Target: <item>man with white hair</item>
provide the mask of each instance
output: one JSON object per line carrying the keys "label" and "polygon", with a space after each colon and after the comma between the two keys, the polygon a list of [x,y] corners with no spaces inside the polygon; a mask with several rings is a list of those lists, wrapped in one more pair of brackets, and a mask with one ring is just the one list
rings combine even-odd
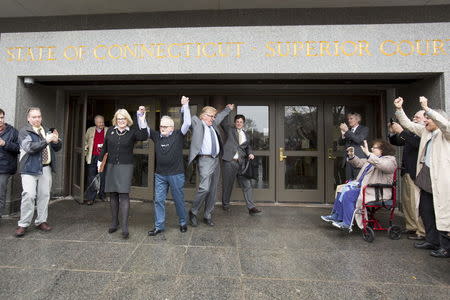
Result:
{"label": "man with white hair", "polygon": [[420,104],[425,113],[425,126],[410,121],[402,109],[403,100],[400,96],[394,100],[394,105],[396,109],[396,116],[402,126],[421,137],[418,155],[416,177],[415,183],[420,189],[420,195],[418,209],[419,214],[425,226],[425,241],[421,242],[417,242],[413,245],[419,249],[426,249],[431,250],[430,255],[435,257],[444,258],[450,258],[450,187],[448,178],[450,174],[450,160],[448,159],[450,151],[450,123],[447,115],[444,110],[432,109],[428,106],[428,100],[423,96],[419,98]]}
{"label": "man with white hair", "polygon": [[187,231],[186,215],[184,197],[184,185],[185,179],[183,153],[183,140],[191,124],[191,118],[189,106],[189,98],[184,96],[181,99],[183,119],[183,123],[180,130],[174,130],[174,122],[172,118],[168,116],[163,116],[160,121],[160,131],[158,131],[148,128],[150,137],[153,141],[155,145],[156,164],[155,183],[155,199],[154,203],[155,209],[155,227],[147,233],[150,236],[155,236],[161,233],[165,230],[165,202],[169,187],[170,187],[172,195],[174,199],[176,210],[179,220],[180,231],[183,233]]}

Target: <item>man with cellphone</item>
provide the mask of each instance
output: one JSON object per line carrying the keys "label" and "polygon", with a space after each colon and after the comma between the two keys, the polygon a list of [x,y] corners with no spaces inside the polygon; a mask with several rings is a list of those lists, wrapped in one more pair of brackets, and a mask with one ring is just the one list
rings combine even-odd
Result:
{"label": "man with cellphone", "polygon": [[[414,182],[416,175],[416,166],[420,142],[421,138],[408,130],[404,130],[403,127],[392,119],[388,125],[389,140],[392,145],[403,146],[401,173],[402,186],[401,201],[405,218],[405,229],[402,233],[409,234],[408,239],[415,240],[424,240],[425,236],[425,230],[421,219],[416,214],[416,204],[419,199],[416,199],[416,190],[418,189]],[[419,110],[413,117],[412,121],[417,124],[424,124],[425,119],[424,110]]]}
{"label": "man with cellphone", "polygon": [[58,132],[55,128],[45,129],[42,125],[42,117],[40,108],[36,107],[30,107],[27,112],[27,116],[28,124],[19,131],[19,142],[20,148],[19,167],[19,171],[21,175],[23,188],[21,206],[21,213],[17,228],[15,232],[15,237],[21,237],[25,235],[27,229],[31,224],[33,218],[35,207],[35,199],[37,208],[37,216],[34,222],[36,227],[43,232],[47,232],[52,229],[47,222],[49,200],[52,183],[52,170],[54,173],[56,162],[55,152],[61,150],[62,144],[59,138]]}
{"label": "man with cellphone", "polygon": [[[352,147],[355,149],[355,153],[357,157],[361,158],[365,158],[366,156],[361,149],[362,144],[363,146],[363,141],[368,139],[369,132],[369,128],[360,124],[361,120],[361,115],[358,113],[347,113],[347,119],[348,125],[345,123],[341,123],[339,127],[341,132],[341,137],[338,142],[340,146],[341,145],[345,146],[345,149]],[[345,168],[345,172],[346,180],[351,180],[356,179],[360,169],[353,167],[349,162],[348,164],[347,157],[342,164]]]}
{"label": "man with cellphone", "polygon": [[5,122],[5,114],[4,110],[0,109],[0,219],[4,212],[6,202],[6,198],[7,186],[10,176],[16,173],[17,167],[17,156],[19,152],[18,135],[18,131],[14,127],[10,125]]}

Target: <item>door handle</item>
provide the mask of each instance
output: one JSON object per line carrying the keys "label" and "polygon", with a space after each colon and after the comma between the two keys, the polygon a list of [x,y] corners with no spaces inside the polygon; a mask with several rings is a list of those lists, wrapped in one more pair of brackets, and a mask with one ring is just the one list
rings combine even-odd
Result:
{"label": "door handle", "polygon": [[337,157],[333,155],[333,148],[329,148],[327,149],[328,153],[328,159],[330,159],[335,160]]}
{"label": "door handle", "polygon": [[284,161],[287,157],[288,156],[284,155],[284,148],[279,148],[279,160],[280,162]]}

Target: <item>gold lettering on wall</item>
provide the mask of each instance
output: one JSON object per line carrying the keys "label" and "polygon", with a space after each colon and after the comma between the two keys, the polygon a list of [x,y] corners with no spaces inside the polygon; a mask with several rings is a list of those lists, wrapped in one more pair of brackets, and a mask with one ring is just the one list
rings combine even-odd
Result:
{"label": "gold lettering on wall", "polygon": [[72,62],[89,59],[108,61],[146,59],[174,60],[193,59],[240,59],[243,55],[250,56],[260,56],[264,58],[282,58],[286,59],[293,58],[312,59],[350,57],[369,57],[377,54],[388,57],[411,57],[438,56],[447,55],[450,50],[450,39],[418,39],[414,40],[404,39],[388,39],[377,42],[371,42],[367,40],[313,40],[269,41],[256,43],[219,41],[199,42],[145,43],[133,43],[129,44],[117,43],[106,44],[102,43],[92,46],[70,44],[58,50],[56,46],[27,46],[7,47],[4,50],[6,62],[23,62],[54,61],[60,59]]}

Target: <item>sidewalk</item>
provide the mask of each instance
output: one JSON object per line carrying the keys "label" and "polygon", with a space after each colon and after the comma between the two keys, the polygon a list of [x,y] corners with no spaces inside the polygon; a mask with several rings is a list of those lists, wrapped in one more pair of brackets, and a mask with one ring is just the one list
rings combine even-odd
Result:
{"label": "sidewalk", "polygon": [[[359,230],[347,235],[322,222],[319,216],[328,212],[329,208],[282,207],[262,207],[263,214],[250,217],[244,206],[233,206],[231,212],[227,213],[216,207],[214,218],[216,226],[212,228],[202,224],[195,228],[189,227],[187,233],[181,234],[178,228],[173,205],[168,205],[168,219],[165,236],[149,237],[146,232],[153,227],[153,209],[150,203],[133,202],[130,211],[130,239],[122,240],[119,231],[111,235],[107,233],[110,220],[109,203],[97,203],[92,206],[81,206],[72,201],[64,200],[51,205],[49,209],[49,224],[55,228],[46,234],[31,228],[25,237],[18,239],[13,236],[17,219],[0,219],[0,299],[259,299],[450,299],[450,259],[431,258],[428,251],[414,249],[411,242],[404,237],[396,241],[390,240],[385,232],[377,232],[373,244],[363,241]],[[397,218],[397,225],[403,221]]]}

